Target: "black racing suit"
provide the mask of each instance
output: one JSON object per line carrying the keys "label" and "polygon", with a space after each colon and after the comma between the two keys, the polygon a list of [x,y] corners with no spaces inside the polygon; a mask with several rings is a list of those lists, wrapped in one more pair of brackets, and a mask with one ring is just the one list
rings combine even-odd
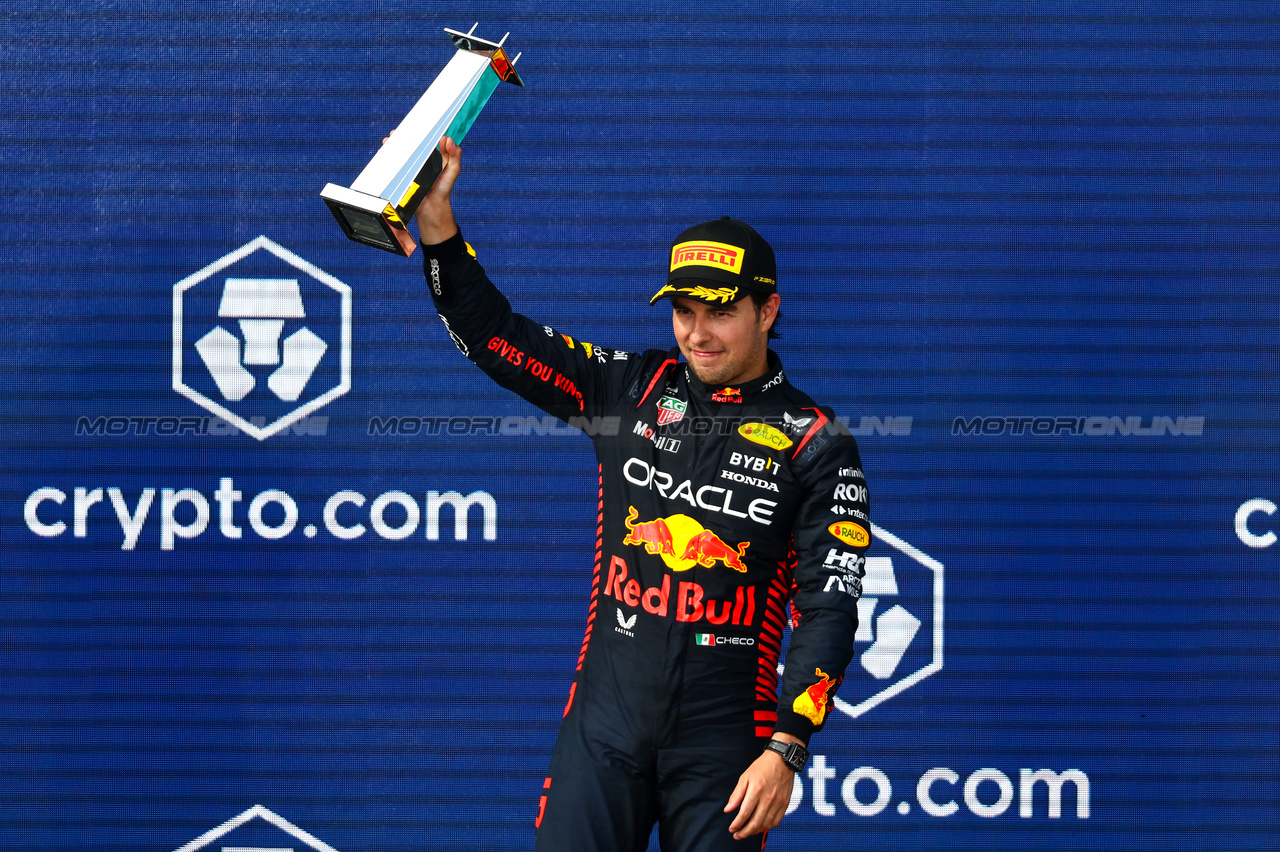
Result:
{"label": "black racing suit", "polygon": [[[644,850],[656,819],[663,850],[761,849],[763,836],[733,842],[723,810],[740,774],[758,757],[772,732],[787,732],[807,741],[822,726],[852,653],[869,525],[867,490],[855,441],[832,415],[789,384],[773,351],[765,376],[737,387],[705,387],[671,349],[632,354],[573,339],[516,314],[488,278],[460,234],[436,246],[424,246],[424,269],[437,308],[458,348],[499,384],[592,435],[600,470],[597,542],[586,633],[537,817],[538,850]],[[789,604],[792,628],[780,698],[777,666]]]}

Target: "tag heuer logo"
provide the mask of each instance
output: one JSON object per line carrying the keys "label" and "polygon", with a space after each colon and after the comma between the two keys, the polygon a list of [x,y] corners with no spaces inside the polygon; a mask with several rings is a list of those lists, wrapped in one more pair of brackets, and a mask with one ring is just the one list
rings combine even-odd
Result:
{"label": "tag heuer logo", "polygon": [[657,404],[658,410],[656,419],[658,425],[662,426],[677,422],[683,418],[687,407],[687,402],[671,397],[662,397]]}

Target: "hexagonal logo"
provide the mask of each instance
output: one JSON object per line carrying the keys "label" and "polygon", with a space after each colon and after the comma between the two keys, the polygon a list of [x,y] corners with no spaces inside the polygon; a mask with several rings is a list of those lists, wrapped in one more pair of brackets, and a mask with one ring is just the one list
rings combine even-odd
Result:
{"label": "hexagonal logo", "polygon": [[351,291],[347,285],[262,235],[173,285],[173,389],[261,441],[305,417],[350,389],[352,327]]}
{"label": "hexagonal logo", "polygon": [[[897,551],[883,556],[873,544],[865,560],[861,597],[858,602],[859,625],[855,637],[855,653],[833,705],[854,719],[943,668],[943,564],[875,524],[871,525],[873,540]],[[827,559],[841,559],[841,551],[834,547]]]}
{"label": "hexagonal logo", "polygon": [[300,845],[321,852],[338,852],[333,847],[294,825],[261,805],[255,805],[246,811],[175,850],[175,852],[195,852],[202,849],[242,852],[293,852]]}

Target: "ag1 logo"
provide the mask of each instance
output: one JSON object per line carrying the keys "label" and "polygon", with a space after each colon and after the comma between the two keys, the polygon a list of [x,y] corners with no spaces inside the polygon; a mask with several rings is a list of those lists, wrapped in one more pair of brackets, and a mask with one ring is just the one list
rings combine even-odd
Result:
{"label": "ag1 logo", "polygon": [[261,441],[280,431],[350,390],[351,356],[351,291],[347,285],[262,235],[173,286],[173,389]]}

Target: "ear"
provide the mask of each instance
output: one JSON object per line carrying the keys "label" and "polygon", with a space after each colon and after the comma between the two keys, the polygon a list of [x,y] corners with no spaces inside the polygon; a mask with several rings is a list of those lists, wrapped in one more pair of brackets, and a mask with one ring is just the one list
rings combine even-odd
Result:
{"label": "ear", "polygon": [[767,332],[772,326],[777,316],[780,305],[780,295],[776,293],[772,293],[762,305],[760,313],[762,324],[762,330]]}

